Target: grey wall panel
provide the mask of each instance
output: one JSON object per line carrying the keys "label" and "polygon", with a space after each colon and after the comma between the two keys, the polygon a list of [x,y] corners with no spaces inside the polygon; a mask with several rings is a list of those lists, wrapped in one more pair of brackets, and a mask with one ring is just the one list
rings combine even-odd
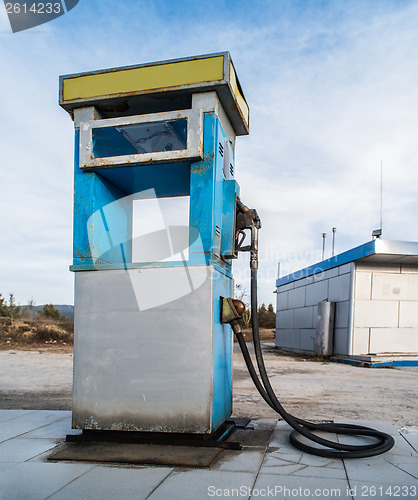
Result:
{"label": "grey wall panel", "polygon": [[350,279],[351,275],[346,273],[339,276],[329,279],[328,297],[329,301],[337,302],[342,301],[349,300],[350,290]]}

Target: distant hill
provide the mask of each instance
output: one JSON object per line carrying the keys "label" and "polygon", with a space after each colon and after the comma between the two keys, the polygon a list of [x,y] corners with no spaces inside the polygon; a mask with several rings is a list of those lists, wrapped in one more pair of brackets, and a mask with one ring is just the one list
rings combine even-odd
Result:
{"label": "distant hill", "polygon": [[[53,304],[56,309],[60,312],[60,314],[72,321],[74,320],[74,306],[72,305],[59,305]],[[34,315],[39,312],[43,310],[44,305],[40,305],[32,307],[32,314]],[[22,312],[28,309],[28,306],[22,306],[21,309]]]}

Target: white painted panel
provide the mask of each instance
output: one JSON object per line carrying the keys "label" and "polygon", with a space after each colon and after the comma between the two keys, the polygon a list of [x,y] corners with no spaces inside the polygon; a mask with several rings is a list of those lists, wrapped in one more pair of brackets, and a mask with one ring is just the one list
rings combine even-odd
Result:
{"label": "white painted panel", "polygon": [[357,271],[355,278],[355,298],[358,299],[371,300],[371,294],[372,272],[363,272]]}
{"label": "white painted panel", "polygon": [[337,302],[335,308],[336,308],[335,313],[335,327],[338,328],[346,328],[348,327],[349,315],[349,301],[340,301],[342,302]]}
{"label": "white painted panel", "polygon": [[347,351],[348,337],[348,328],[335,328],[334,331],[334,350],[336,354],[342,354],[347,355],[350,353]]}
{"label": "white painted panel", "polygon": [[378,301],[356,300],[354,307],[354,327],[397,327],[398,323],[398,302],[394,301]]}
{"label": "white painted panel", "polygon": [[[288,295],[288,307],[291,308],[303,307],[305,304],[305,287],[300,287],[302,288],[298,288],[291,290],[289,290]],[[312,285],[307,285],[310,286]]]}
{"label": "white painted panel", "polygon": [[408,274],[418,274],[418,266],[414,265],[410,265],[405,264],[401,265],[401,273]]}
{"label": "white painted panel", "polygon": [[278,327],[280,329],[290,329],[294,327],[294,310],[287,310],[283,311],[278,311],[277,315]]}
{"label": "white painted panel", "polygon": [[282,293],[277,293],[277,311],[288,309],[288,292],[284,292]]}
{"label": "white painted panel", "polygon": [[418,275],[410,274],[373,273],[372,290],[372,299],[377,300],[388,300],[392,299],[397,300],[418,300]]}
{"label": "white painted panel", "polygon": [[308,306],[313,305],[317,305],[317,303],[322,301],[328,298],[328,279],[323,281],[317,282],[306,286],[306,305]]}
{"label": "white painted panel", "polygon": [[330,279],[328,283],[328,297],[329,301],[341,301],[349,299],[350,289],[350,284],[351,274],[343,274],[343,275],[336,277]]}
{"label": "white painted panel", "polygon": [[369,262],[370,263],[364,262],[357,262],[356,264],[357,270],[373,272],[385,272],[392,273],[397,274],[395,273],[400,273],[400,264],[385,264]]}
{"label": "white painted panel", "polygon": [[418,328],[391,329],[389,328],[372,328],[370,338],[370,352],[375,353],[396,352],[407,353],[418,352]]}
{"label": "white painted panel", "polygon": [[313,306],[309,307],[293,309],[294,315],[294,328],[313,328]]}
{"label": "white painted panel", "polygon": [[400,301],[399,322],[399,327],[418,327],[418,301]]}
{"label": "white painted panel", "polygon": [[369,328],[354,328],[353,337],[353,342],[352,355],[356,355],[367,354],[369,353]]}

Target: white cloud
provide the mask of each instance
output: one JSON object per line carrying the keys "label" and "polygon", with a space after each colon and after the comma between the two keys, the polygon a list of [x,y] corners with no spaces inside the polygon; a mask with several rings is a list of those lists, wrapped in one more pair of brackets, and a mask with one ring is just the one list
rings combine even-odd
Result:
{"label": "white cloud", "polygon": [[[384,166],[384,238],[418,240],[416,190],[418,175],[416,152],[418,91],[416,87],[418,39],[416,24],[418,6],[414,3],[337,2],[321,8],[311,2],[264,2],[255,13],[222,2],[222,17],[215,8],[203,20],[198,5],[188,13],[189,4],[175,9],[165,2],[120,4],[117,15],[113,10],[114,2],[102,2],[99,9],[81,2],[72,12],[49,24],[50,32],[21,35],[0,35],[0,64],[4,70],[0,81],[1,113],[0,133],[2,137],[0,203],[2,238],[0,292],[14,291],[22,303],[33,295],[37,301],[72,302],[72,277],[69,271],[72,231],[72,122],[57,105],[58,75],[95,69],[225,50],[230,50],[251,111],[251,134],[237,141],[237,178],[244,203],[256,207],[262,217],[261,244],[266,251],[260,268],[266,279],[260,283],[261,301],[272,302],[277,260],[282,261],[282,274],[312,263],[321,257],[322,232],[328,232],[327,252],[330,248],[331,227],[337,226],[336,248],[339,252],[366,241],[379,223],[380,160]],[[247,256],[242,256],[243,262],[236,267],[237,273],[244,275]],[[144,23],[130,22],[140,10]],[[0,14],[0,32],[5,21]]]}

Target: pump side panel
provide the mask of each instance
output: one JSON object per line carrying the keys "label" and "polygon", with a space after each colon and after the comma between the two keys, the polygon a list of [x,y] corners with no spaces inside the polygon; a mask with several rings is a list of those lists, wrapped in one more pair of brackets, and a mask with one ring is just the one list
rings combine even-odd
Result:
{"label": "pump side panel", "polygon": [[73,428],[151,431],[158,432],[208,433],[212,431],[212,384],[213,268],[205,266],[133,270],[113,270],[76,273],[76,290],[73,407]]}
{"label": "pump side panel", "polygon": [[220,323],[221,311],[221,302],[220,297],[233,297],[233,280],[221,273],[215,270],[214,277],[213,344],[213,414],[212,419],[214,428],[216,428],[229,418],[232,412],[232,350],[231,327],[227,324]]}

